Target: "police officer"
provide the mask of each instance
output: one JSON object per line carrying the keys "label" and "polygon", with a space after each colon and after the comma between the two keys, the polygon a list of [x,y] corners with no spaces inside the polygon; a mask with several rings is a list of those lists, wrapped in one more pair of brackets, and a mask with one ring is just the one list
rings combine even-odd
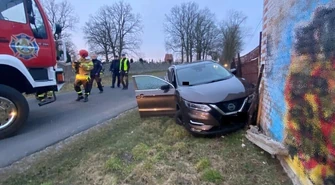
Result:
{"label": "police officer", "polygon": [[101,82],[101,77],[100,77],[102,69],[102,63],[101,61],[97,59],[97,55],[96,54],[92,54],[91,57],[94,67],[90,74],[91,75],[90,88],[90,92],[93,86],[93,82],[96,81],[98,88],[100,91],[101,94],[103,92],[103,88]]}
{"label": "police officer", "polygon": [[[76,74],[75,79],[74,88],[78,95],[76,101],[80,101],[80,100],[84,99],[84,102],[87,102],[90,91],[90,72],[93,68],[93,62],[85,57],[88,57],[88,52],[85,50],[81,50],[79,51],[80,59],[77,61],[72,63],[72,66],[75,70]],[[81,89],[81,85],[83,85],[85,92],[85,97],[84,97]]]}
{"label": "police officer", "polygon": [[115,83],[117,79],[117,87],[120,87],[120,61],[118,57],[119,56],[114,56],[114,61],[113,59],[110,66],[110,70],[112,74],[112,84],[111,88],[115,88]]}
{"label": "police officer", "polygon": [[119,72],[120,70],[121,81],[123,86],[123,90],[129,89],[128,88],[128,75],[130,67],[130,64],[128,59],[125,54],[122,54],[122,57],[120,61],[120,65]]}

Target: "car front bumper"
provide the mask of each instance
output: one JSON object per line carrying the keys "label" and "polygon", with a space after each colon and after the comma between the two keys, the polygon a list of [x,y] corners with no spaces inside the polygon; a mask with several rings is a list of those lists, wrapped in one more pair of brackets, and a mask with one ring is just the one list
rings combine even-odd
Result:
{"label": "car front bumper", "polygon": [[243,128],[246,124],[247,119],[248,115],[247,112],[250,106],[250,102],[249,104],[246,98],[245,103],[241,107],[241,108],[234,112],[226,113],[222,111],[219,107],[211,105],[212,110],[208,112],[204,112],[185,108],[183,115],[183,121],[191,132],[201,135],[210,135],[223,134],[236,131]]}

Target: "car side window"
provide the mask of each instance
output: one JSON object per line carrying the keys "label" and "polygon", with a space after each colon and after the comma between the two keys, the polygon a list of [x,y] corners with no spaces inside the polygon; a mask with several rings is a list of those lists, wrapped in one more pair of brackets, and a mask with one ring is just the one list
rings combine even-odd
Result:
{"label": "car side window", "polygon": [[170,84],[168,83],[162,79],[158,78],[159,77],[147,76],[138,76],[136,77],[135,78],[136,83],[137,87],[137,90],[156,90],[161,88],[161,86]]}
{"label": "car side window", "polygon": [[16,1],[0,1],[0,20],[4,20],[14,22],[21,23],[25,24],[27,22],[26,17],[26,15],[23,0],[18,0]]}

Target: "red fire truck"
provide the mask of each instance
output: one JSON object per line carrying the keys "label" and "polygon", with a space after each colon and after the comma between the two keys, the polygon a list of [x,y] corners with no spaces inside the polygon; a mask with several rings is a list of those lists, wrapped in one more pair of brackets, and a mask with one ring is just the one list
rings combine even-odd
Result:
{"label": "red fire truck", "polygon": [[[23,94],[32,94],[59,91],[64,83],[64,78],[63,69],[57,67],[57,48],[59,44],[54,40],[54,36],[61,33],[61,28],[58,24],[52,28],[44,11],[39,0],[0,0],[0,139],[14,135],[23,125],[27,120],[29,113],[29,106],[27,101]],[[52,98],[44,102],[39,102],[39,105],[42,106],[54,102],[56,99],[55,92]],[[64,50],[66,49],[63,42]],[[66,54],[64,58],[66,61]]]}

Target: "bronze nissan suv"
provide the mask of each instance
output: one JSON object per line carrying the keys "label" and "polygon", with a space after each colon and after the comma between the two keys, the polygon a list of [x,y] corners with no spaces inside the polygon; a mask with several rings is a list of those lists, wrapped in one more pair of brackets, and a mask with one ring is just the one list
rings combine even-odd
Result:
{"label": "bronze nissan suv", "polygon": [[246,122],[247,114],[248,109],[254,96],[254,85],[248,83],[243,79],[238,78],[232,73],[216,62],[212,61],[201,61],[192,63],[177,65],[172,65],[166,72],[165,80],[159,77],[148,75],[133,75],[137,103],[141,117],[168,116],[173,116],[178,124],[182,125],[191,133],[196,136],[202,135],[223,134],[229,132],[235,131],[244,127]]}

